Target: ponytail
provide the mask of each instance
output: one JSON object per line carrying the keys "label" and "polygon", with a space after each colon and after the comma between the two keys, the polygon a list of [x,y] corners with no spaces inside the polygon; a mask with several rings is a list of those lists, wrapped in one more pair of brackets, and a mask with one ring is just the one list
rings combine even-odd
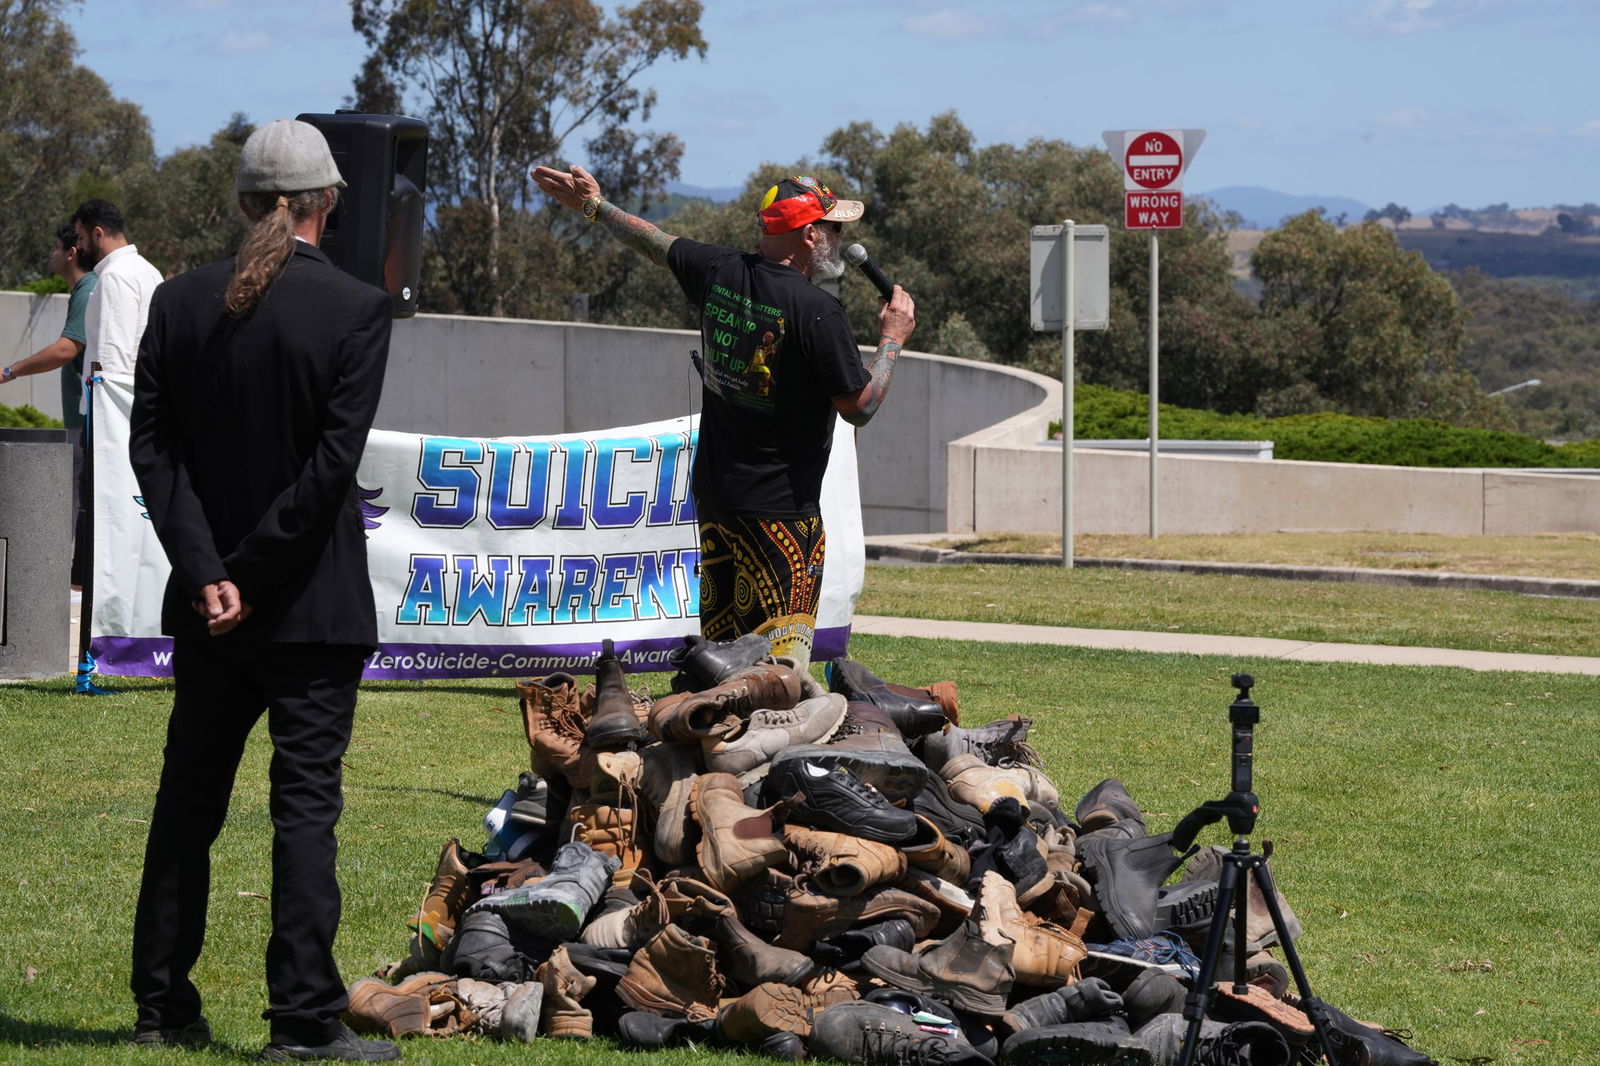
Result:
{"label": "ponytail", "polygon": [[226,312],[237,319],[246,316],[264,296],[291,256],[295,242],[294,231],[296,224],[323,211],[327,205],[325,189],[289,193],[249,192],[240,194],[240,205],[252,223],[241,244],[236,259],[234,272],[225,294]]}

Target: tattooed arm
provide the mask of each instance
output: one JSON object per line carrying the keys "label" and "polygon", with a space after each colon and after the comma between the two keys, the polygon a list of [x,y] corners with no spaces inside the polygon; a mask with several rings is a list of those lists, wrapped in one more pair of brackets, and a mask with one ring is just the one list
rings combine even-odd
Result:
{"label": "tattooed arm", "polygon": [[[542,191],[570,209],[583,213],[602,226],[618,241],[658,265],[665,266],[667,249],[676,238],[647,221],[624,211],[601,197],[596,179],[582,167],[574,165],[565,171],[543,166],[535,167],[530,173]],[[592,201],[596,207],[592,215],[584,207]]]}
{"label": "tattooed arm", "polygon": [[866,425],[878,411],[888,391],[896,359],[915,327],[914,302],[904,290],[896,285],[891,299],[886,302],[879,315],[880,344],[866,366],[869,376],[869,382],[856,393],[832,397],[834,407],[847,422],[858,427]]}

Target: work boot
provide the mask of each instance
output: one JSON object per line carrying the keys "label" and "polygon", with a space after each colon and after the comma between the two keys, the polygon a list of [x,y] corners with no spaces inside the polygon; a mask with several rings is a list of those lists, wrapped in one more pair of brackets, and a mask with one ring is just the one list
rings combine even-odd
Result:
{"label": "work boot", "polygon": [[582,842],[571,842],[558,849],[550,874],[536,881],[528,881],[517,887],[482,899],[467,908],[467,914],[482,910],[501,914],[508,924],[524,932],[558,942],[576,939],[588,913],[611,885],[611,875],[621,863],[613,856],[602,856]]}
{"label": "work boot", "polygon": [[617,995],[633,1009],[668,1016],[682,1016],[696,1022],[713,1017],[725,982],[718,969],[715,948],[709,939],[692,935],[675,924],[669,924],[634,955],[626,974],[617,985]]}
{"label": "work boot", "polygon": [[800,987],[774,982],[760,984],[720,1009],[717,1016],[718,1027],[727,1038],[739,1044],[758,1044],[776,1032],[788,1032],[804,1038],[811,1036],[815,1017],[827,1007],[856,998],[854,990],[844,986],[833,986],[813,993]]}
{"label": "work boot", "polygon": [[378,978],[361,978],[350,986],[344,1020],[354,1031],[384,1035],[391,1038],[433,1032],[437,1021],[449,1022],[455,1015],[454,985],[457,979],[452,975],[439,972],[427,972],[413,975],[393,986]]}
{"label": "work boot", "polygon": [[581,1005],[581,1000],[597,985],[597,979],[578,970],[571,961],[565,946],[559,946],[536,971],[535,976],[544,989],[541,1007],[541,1030],[545,1035],[560,1038],[587,1038],[593,1035],[593,1014]]}
{"label": "work boot", "polygon": [[544,779],[561,774],[574,788],[587,789],[594,765],[593,752],[584,742],[588,722],[580,708],[576,681],[570,674],[557,673],[516,683],[527,737],[531,753],[530,761],[533,772]]}
{"label": "work boot", "polygon": [[[1247,886],[1247,897],[1246,953],[1253,953],[1278,944],[1281,940],[1274,926],[1259,884],[1254,876],[1241,876],[1240,883]],[[1229,849],[1220,845],[1214,845],[1197,852],[1186,867],[1182,880],[1220,881],[1223,857],[1229,853]],[[1291,941],[1302,936],[1302,927],[1281,891],[1275,891],[1277,902],[1284,917],[1287,933]],[[1230,922],[1224,945],[1232,947],[1232,926]]]}
{"label": "work boot", "polygon": [[1026,739],[1033,719],[1014,714],[1006,718],[968,729],[952,724],[922,738],[919,747],[923,759],[930,769],[937,771],[952,759],[964,754],[970,754],[991,765],[1006,763],[1042,766],[1042,759]]}
{"label": "work boot", "polygon": [[791,709],[756,709],[742,727],[719,737],[705,737],[701,742],[704,763],[707,771],[735,774],[745,787],[767,776],[773,757],[793,746],[824,743],[834,735],[845,717],[846,701],[836,694],[826,693],[819,697],[802,700]]}
{"label": "work boot", "polygon": [[1016,976],[1011,964],[1013,945],[1009,938],[995,944],[985,939],[977,921],[969,919],[954,933],[911,954],[886,946],[873,947],[861,957],[862,968],[884,982],[899,988],[934,995],[958,1009],[992,1018],[1002,1016]]}
{"label": "work boot", "polygon": [[992,1066],[990,1061],[965,1041],[953,1036],[925,1031],[913,1017],[887,1005],[864,1001],[839,1003],[829,1007],[816,1017],[808,1047],[815,1056],[871,1066]]}
{"label": "work boot", "polygon": [[1128,839],[1116,839],[1090,835],[1079,839],[1078,849],[1084,875],[1093,885],[1102,913],[1119,937],[1144,938],[1153,934],[1159,886],[1183,861],[1185,856],[1174,854],[1170,846],[1171,832],[1157,836]]}
{"label": "work boot", "polygon": [[984,816],[987,829],[986,844],[973,856],[966,887],[975,892],[983,875],[990,870],[999,872],[1014,885],[1020,902],[1027,907],[1054,885],[1046,855],[1047,849],[1022,817],[1022,809],[1013,797],[1005,796],[997,800]]}
{"label": "work boot", "polygon": [[971,870],[971,856],[967,849],[954,844],[943,834],[935,823],[921,814],[915,814],[917,827],[912,836],[898,844],[908,863],[953,883],[961,884],[967,881]]}
{"label": "work boot", "polygon": [[1076,819],[1086,833],[1107,827],[1123,819],[1133,819],[1145,825],[1142,812],[1121,781],[1114,778],[1107,778],[1089,790],[1079,801],[1075,810]]}
{"label": "work boot", "polygon": [[793,797],[800,797],[785,813],[785,823],[823,830],[850,833],[863,839],[891,845],[903,842],[916,833],[918,824],[914,814],[891,805],[881,792],[861,781],[844,765],[829,766],[819,761],[786,757],[767,777],[762,788],[762,801],[769,804]]}
{"label": "work boot", "polygon": [[919,938],[933,929],[941,914],[938,906],[898,887],[888,886],[870,889],[858,895],[844,898],[826,895],[797,885],[790,890],[784,905],[784,922],[776,941],[781,946],[803,952],[811,951],[815,941],[834,937],[855,925],[900,918],[908,920]]}
{"label": "work boot", "polygon": [[888,945],[909,952],[915,947],[916,939],[910,922],[904,919],[891,919],[852,929],[815,944],[812,952],[820,962],[838,968],[848,966],[858,961],[865,952],[878,945]]}
{"label": "work boot", "polygon": [[463,977],[455,982],[455,993],[460,1002],[465,1031],[496,1037],[507,1041],[530,1042],[538,1035],[544,987],[538,981],[493,983]]}
{"label": "work boot", "polygon": [[1148,1066],[1152,1061],[1151,1053],[1144,1043],[1131,1034],[1125,1021],[1115,1016],[1095,1020],[1069,1023],[1027,1029],[1009,1037],[1001,1045],[1000,1062],[1009,1066],[1029,1066],[1036,1063],[1050,1063],[1062,1066],[1085,1066],[1104,1063],[1119,1066]]}
{"label": "work boot", "polygon": [[1022,910],[1017,901],[1014,887],[993,870],[984,873],[979,896],[979,924],[985,939],[995,944],[1007,938],[1014,944],[1011,961],[1018,984],[1052,988],[1069,985],[1078,979],[1080,964],[1088,953],[1080,932],[1038,918]]}
{"label": "work boot", "polygon": [[1153,925],[1158,929],[1177,931],[1187,938],[1190,930],[1209,930],[1219,886],[1214,881],[1181,881],[1171,886],[1162,886],[1158,889],[1156,910]]}
{"label": "work boot", "polygon": [[274,1036],[258,1055],[259,1060],[270,1062],[316,1061],[326,1059],[346,1061],[384,1061],[400,1059],[400,1049],[393,1043],[357,1037],[350,1029],[338,1022],[335,1036],[323,1043],[314,1045],[296,1043]]}
{"label": "work boot", "polygon": [[1297,1006],[1276,998],[1267,989],[1254,985],[1245,984],[1243,993],[1238,992],[1231,981],[1215,982],[1207,1009],[1208,1016],[1222,1022],[1264,1022],[1282,1036],[1291,1052],[1297,1055],[1317,1038],[1315,1028],[1309,1017]]}
{"label": "work boot", "polygon": [[976,905],[976,897],[962,886],[946,881],[927,871],[910,866],[897,887],[934,905],[940,915],[928,937],[940,939],[955,932],[972,913]]}
{"label": "work boot", "polygon": [[637,829],[637,812],[629,808],[591,803],[574,807],[569,814],[572,825],[573,839],[586,844],[600,855],[614,858],[619,862],[612,875],[612,885],[622,887],[631,884],[638,869],[650,867],[650,856]]}
{"label": "work boot", "polygon": [[692,816],[692,800],[695,778],[703,769],[701,752],[698,746],[656,743],[641,750],[642,770],[640,789],[654,813],[653,851],[657,859],[668,866],[681,866],[692,862],[699,832]]}
{"label": "work boot", "polygon": [[824,745],[804,745],[791,748],[774,757],[772,770],[776,771],[796,760],[805,760],[828,769],[842,766],[860,781],[875,788],[892,805],[911,800],[922,790],[929,775],[926,767],[907,747],[897,732],[852,727],[847,719],[831,743]]}
{"label": "work boot", "polygon": [[631,750],[643,745],[648,733],[640,725],[620,660],[616,655],[613,641],[605,637],[595,666],[594,711],[586,727],[585,738],[590,748],[596,751]]}
{"label": "work boot", "polygon": [[674,693],[701,691],[720,685],[741,671],[759,663],[771,654],[771,641],[761,634],[749,633],[730,641],[710,641],[698,635],[683,636],[683,646],[668,651],[668,660],[679,671],[670,684]]}
{"label": "work boot", "polygon": [[794,878],[785,870],[770,868],[760,875],[739,886],[730,894],[742,923],[765,939],[771,940],[784,929],[788,895],[795,889]]}
{"label": "work boot", "polygon": [[643,894],[642,898],[633,890],[613,888],[606,893],[597,912],[586,923],[578,939],[586,945],[604,948],[633,948],[651,938],[672,919],[662,893],[648,875],[640,872],[632,882]]}
{"label": "work boot", "polygon": [[983,840],[987,831],[983,823],[982,812],[950,795],[946,782],[937,773],[929,773],[926,778],[925,787],[912,802],[905,805],[909,809],[933,822],[949,841],[964,849]]}
{"label": "work boot", "polygon": [[[1202,1018],[1192,1062],[1194,1066],[1237,1066],[1240,1062],[1253,1066],[1289,1066],[1292,1054],[1282,1036],[1270,1026],[1259,1022],[1226,1023]],[[1190,1022],[1178,1013],[1163,1013],[1137,1029],[1135,1037],[1149,1048],[1153,1062],[1159,1066],[1177,1066],[1180,1062]]]}
{"label": "work boot", "polygon": [[1098,978],[1085,978],[1077,983],[1036,996],[1016,1004],[1000,1018],[998,1026],[1007,1035],[1033,1028],[1100,1019],[1123,1011],[1123,998]]}
{"label": "work boot", "polygon": [[468,888],[466,856],[457,839],[451,838],[442,848],[430,888],[409,927],[440,951],[447,947],[466,902]]}
{"label": "work boot", "polygon": [[1137,1030],[1147,1022],[1164,1013],[1180,1013],[1185,1005],[1187,986],[1175,976],[1154,970],[1145,970],[1122,990],[1123,1010],[1131,1028]]}
{"label": "work boot", "polygon": [[892,686],[874,675],[861,663],[842,657],[833,660],[826,665],[825,674],[832,692],[842,695],[848,700],[869,702],[886,712],[904,737],[912,738],[940,730],[950,722],[943,705],[907,686]]}
{"label": "work boot", "polygon": [[817,890],[830,895],[853,896],[873,886],[898,881],[907,869],[906,857],[896,848],[842,832],[819,830],[791,824],[784,829],[784,839],[793,857],[793,865],[802,876],[808,876]]}
{"label": "work boot", "polygon": [[[1355,1019],[1325,1001],[1322,1005],[1327,1025],[1327,1034],[1337,1062],[1344,1066],[1438,1066],[1438,1062],[1429,1056],[1408,1046],[1402,1038],[1410,1035],[1407,1031],[1388,1029]],[[1300,1007],[1301,1001],[1291,993],[1283,997],[1291,1006]],[[1320,1048],[1314,1036],[1307,1046],[1314,1052]]]}
{"label": "work boot", "polygon": [[707,882],[724,893],[771,867],[785,865],[789,854],[774,827],[773,808],[758,810],[745,805],[742,791],[736,778],[728,774],[708,773],[697,778],[693,806],[694,813],[701,830],[701,838],[696,848],[696,855]]}
{"label": "work boot", "polygon": [[692,931],[704,930],[718,948],[718,959],[723,972],[745,989],[769,982],[798,985],[813,977],[817,964],[806,955],[770,944],[755,935],[741,922],[731,898],[706,883],[676,875],[664,881],[661,890],[665,906],[673,921]]}
{"label": "work boot", "polygon": [[791,709],[799,702],[801,695],[800,673],[787,665],[766,661],[740,671],[727,680],[705,691],[673,694],[654,701],[649,714],[650,731],[660,740],[670,743],[698,743],[702,738],[718,736],[736,728],[757,709]]}
{"label": "work boot", "polygon": [[642,1011],[628,1011],[619,1018],[617,1040],[621,1047],[635,1049],[657,1049],[690,1043],[716,1047],[721,1041],[715,1017],[691,1022],[688,1018],[666,1017]]}
{"label": "work boot", "polygon": [[949,785],[952,795],[985,812],[1001,796],[1013,796],[1030,808],[1042,808],[1046,811],[1059,809],[1060,795],[1045,773],[1037,767],[1022,763],[1016,763],[1004,766],[990,766],[974,755],[962,755],[950,760],[939,772]]}

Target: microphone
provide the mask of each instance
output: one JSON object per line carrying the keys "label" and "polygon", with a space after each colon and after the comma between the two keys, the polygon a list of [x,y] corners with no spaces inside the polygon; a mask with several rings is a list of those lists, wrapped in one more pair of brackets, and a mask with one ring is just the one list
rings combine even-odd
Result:
{"label": "microphone", "polygon": [[887,301],[892,297],[894,286],[871,260],[865,248],[860,243],[849,245],[843,252],[843,258],[860,269],[881,294],[883,299]]}

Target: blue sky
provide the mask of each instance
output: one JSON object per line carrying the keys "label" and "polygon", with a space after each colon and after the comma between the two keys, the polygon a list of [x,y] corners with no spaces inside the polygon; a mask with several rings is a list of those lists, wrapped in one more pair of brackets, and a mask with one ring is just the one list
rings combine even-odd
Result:
{"label": "blue sky", "polygon": [[[1292,194],[1349,196],[1379,207],[1390,200],[1419,211],[1452,202],[1471,208],[1508,200],[1513,207],[1600,201],[1600,93],[1594,91],[1600,0],[1000,0],[962,5],[902,0],[705,0],[706,59],[657,66],[643,76],[660,97],[649,126],[678,133],[687,145],[681,180],[701,186],[738,186],[758,164],[815,154],[827,133],[851,121],[870,121],[884,131],[954,108],[982,144],[1046,137],[1099,147],[1104,129],[1201,128],[1208,134],[1184,181],[1190,194],[1230,185],[1260,186]],[[338,107],[365,52],[341,0],[91,0],[68,14],[88,65],[149,115],[160,152],[204,140],[238,109],[255,121]]]}

